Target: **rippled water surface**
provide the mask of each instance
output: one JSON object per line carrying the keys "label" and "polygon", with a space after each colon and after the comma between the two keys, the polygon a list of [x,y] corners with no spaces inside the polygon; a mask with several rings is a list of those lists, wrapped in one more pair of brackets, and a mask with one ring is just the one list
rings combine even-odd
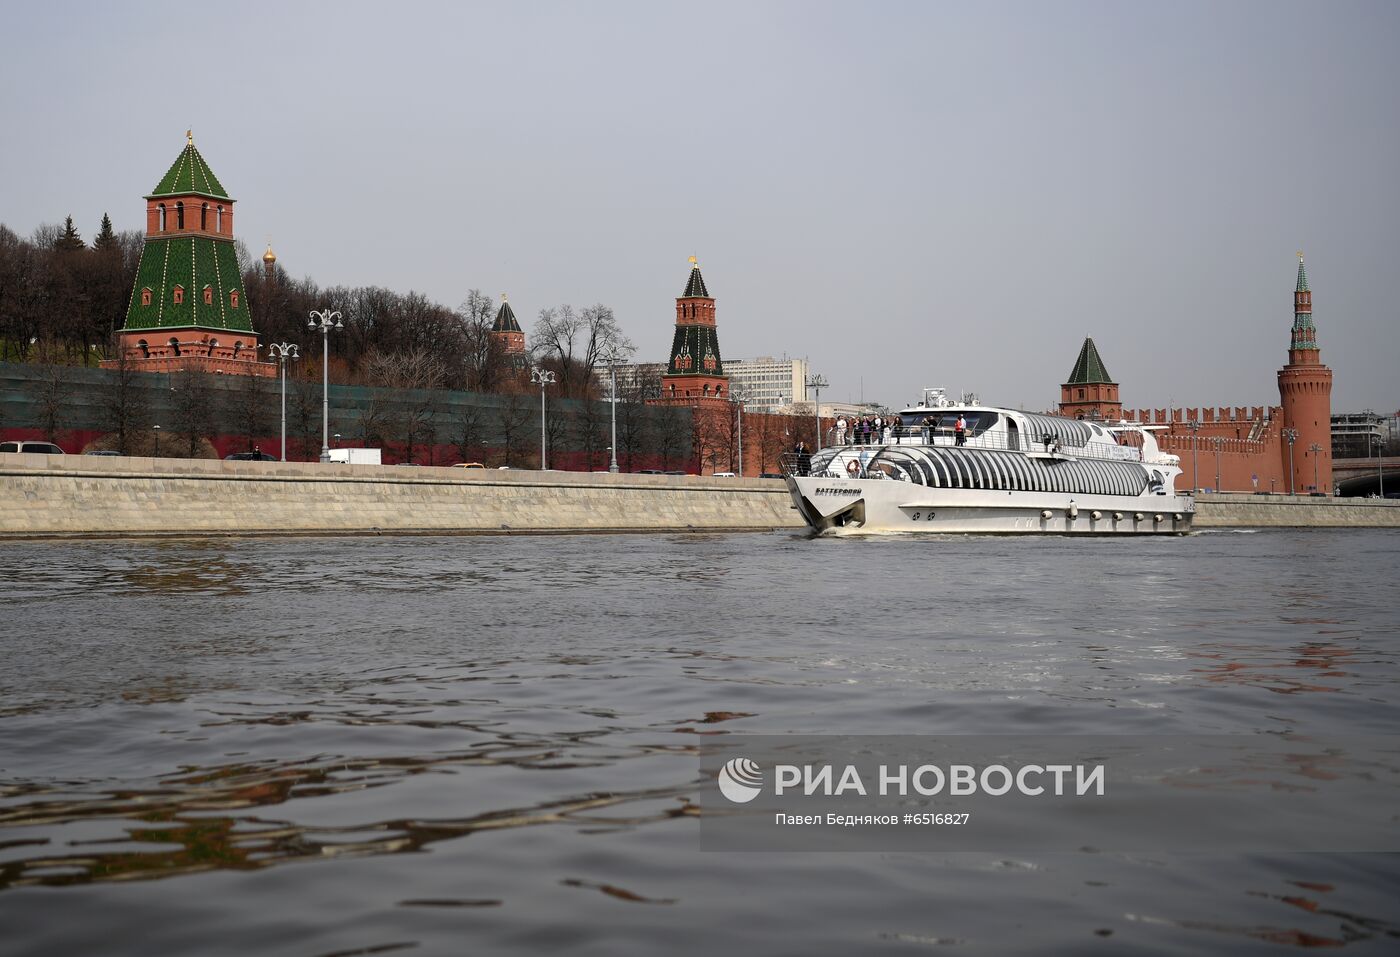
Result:
{"label": "rippled water surface", "polygon": [[1400,533],[1262,530],[1131,542],[968,538],[813,540],[794,535],[236,540],[3,544],[0,568],[0,952],[75,954],[666,953],[1264,953],[1313,945],[1380,954],[1400,951],[1400,862],[1395,855],[837,854],[718,854],[699,850],[697,743],[735,734],[1228,733],[1395,734],[1400,727],[1396,586]]}

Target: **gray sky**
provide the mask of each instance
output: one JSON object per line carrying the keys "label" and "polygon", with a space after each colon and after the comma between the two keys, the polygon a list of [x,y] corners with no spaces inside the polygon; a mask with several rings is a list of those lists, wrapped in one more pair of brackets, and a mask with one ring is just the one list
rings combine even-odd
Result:
{"label": "gray sky", "polygon": [[823,397],[908,402],[924,385],[976,391],[989,403],[1050,407],[1087,333],[1093,335],[1128,407],[1277,403],[1275,371],[1286,359],[1297,248],[1305,250],[1323,359],[1334,371],[1333,409],[1399,408],[1396,263],[1400,247],[1400,3],[944,3],[27,3],[5,0],[0,59],[2,221],[22,234],[71,212],[87,239],[106,210],[120,229],[143,229],[143,200],[182,148],[186,128],[237,203],[236,230],[256,254],[269,237],[287,270],[325,284],[377,284],[457,305],[470,287],[508,294],[528,333],[541,306],[609,303],[645,360],[664,360],[690,253],[697,254],[717,307],[725,356],[805,355],[833,384]]}

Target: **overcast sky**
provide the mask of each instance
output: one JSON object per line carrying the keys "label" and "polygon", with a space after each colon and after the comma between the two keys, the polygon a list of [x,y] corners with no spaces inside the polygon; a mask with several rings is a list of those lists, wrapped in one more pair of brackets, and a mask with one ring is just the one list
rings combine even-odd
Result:
{"label": "overcast sky", "polygon": [[87,239],[106,210],[119,230],[144,228],[144,200],[183,146],[185,128],[237,203],[236,228],[256,255],[270,237],[284,267],[323,284],[381,285],[456,306],[470,288],[507,293],[527,332],[542,306],[611,304],[643,360],[664,360],[692,253],[718,301],[719,337],[725,357],[805,356],[832,384],[823,397],[907,403],[926,385],[977,392],[991,403],[1051,407],[1086,335],[1093,336],[1127,406],[1276,404],[1276,370],[1286,359],[1297,249],[1305,250],[1323,359],[1334,371],[1333,410],[1398,409],[1400,277],[1400,2],[640,3],[22,3],[6,0],[0,42],[0,220],[21,234],[71,213]]}

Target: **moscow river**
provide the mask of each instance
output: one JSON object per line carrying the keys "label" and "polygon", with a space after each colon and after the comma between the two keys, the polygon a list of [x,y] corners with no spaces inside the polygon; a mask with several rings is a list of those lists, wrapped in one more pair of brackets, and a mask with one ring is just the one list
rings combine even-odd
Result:
{"label": "moscow river", "polygon": [[0,560],[0,950],[7,955],[208,955],[495,954],[1261,953],[1318,945],[1377,955],[1400,951],[1400,853],[1288,853],[1209,853],[759,852],[730,854],[702,849],[698,744],[749,734],[1254,735],[1294,732],[1340,739],[1400,732],[1399,532],[1244,530],[1142,540],[967,538],[812,540],[791,532],[746,535],[247,539],[4,543]]}

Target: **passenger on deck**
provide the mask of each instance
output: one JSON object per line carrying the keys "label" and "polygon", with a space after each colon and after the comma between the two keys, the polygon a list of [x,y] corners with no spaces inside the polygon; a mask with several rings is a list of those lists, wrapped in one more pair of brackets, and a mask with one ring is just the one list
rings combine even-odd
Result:
{"label": "passenger on deck", "polygon": [[799,440],[796,445],[794,451],[796,456],[797,470],[798,476],[809,476],[811,467],[811,455],[806,446],[804,440]]}
{"label": "passenger on deck", "polygon": [[966,424],[965,417],[960,413],[955,425],[955,446],[962,446],[965,444]]}

